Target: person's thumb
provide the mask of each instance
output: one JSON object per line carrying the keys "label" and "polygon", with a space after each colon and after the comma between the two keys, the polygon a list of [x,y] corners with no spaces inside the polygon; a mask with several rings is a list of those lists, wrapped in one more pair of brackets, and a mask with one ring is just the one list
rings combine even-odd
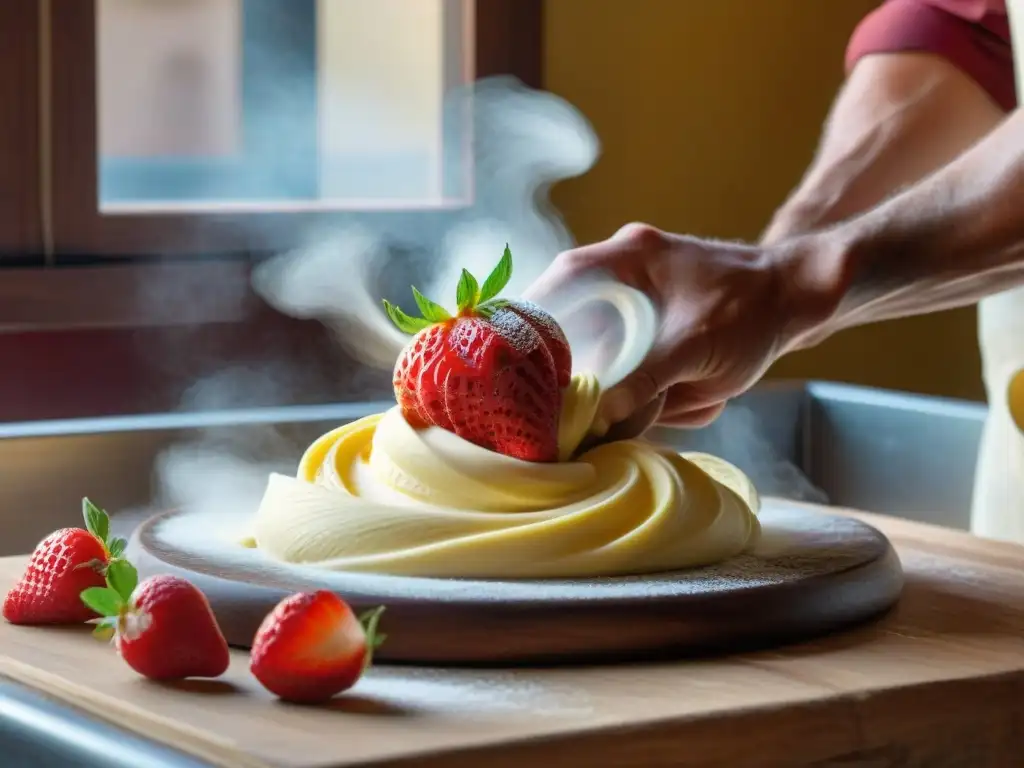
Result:
{"label": "person's thumb", "polygon": [[649,403],[657,397],[663,388],[647,366],[641,366],[603,394],[598,411],[597,423],[607,428],[626,419],[635,412]]}

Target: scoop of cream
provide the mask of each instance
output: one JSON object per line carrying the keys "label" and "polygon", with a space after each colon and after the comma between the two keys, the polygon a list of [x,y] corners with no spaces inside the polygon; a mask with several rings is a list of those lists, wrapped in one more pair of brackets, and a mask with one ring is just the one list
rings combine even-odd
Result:
{"label": "scoop of cream", "polygon": [[[397,408],[340,427],[319,438],[303,455],[296,478],[273,474],[253,523],[252,542],[273,559],[330,569],[428,577],[555,578],[624,575],[672,570],[718,562],[739,553],[752,544],[759,532],[757,495],[741,471],[721,460],[701,454],[685,455],[639,440],[605,443],[573,459],[549,464],[524,462],[483,449],[439,428],[413,429]],[[566,394],[560,428],[560,453],[567,459],[590,431],[600,392],[593,377],[577,376]]]}

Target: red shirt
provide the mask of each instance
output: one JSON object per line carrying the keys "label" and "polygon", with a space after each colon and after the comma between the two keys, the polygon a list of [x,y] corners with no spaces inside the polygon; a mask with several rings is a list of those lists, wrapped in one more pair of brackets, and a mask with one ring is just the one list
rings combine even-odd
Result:
{"label": "red shirt", "polygon": [[861,57],[874,53],[887,53],[903,51],[922,51],[942,56],[975,80],[1003,109],[1010,111],[1016,107],[1015,77],[1009,23],[1004,0],[888,0],[864,19],[854,32],[846,52],[847,72]]}

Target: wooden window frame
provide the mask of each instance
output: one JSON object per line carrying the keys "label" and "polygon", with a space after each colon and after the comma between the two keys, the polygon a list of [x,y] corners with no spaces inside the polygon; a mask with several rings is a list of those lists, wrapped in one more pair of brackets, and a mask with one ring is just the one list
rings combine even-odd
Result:
{"label": "wooden window frame", "polygon": [[0,266],[12,263],[33,263],[38,261],[43,245],[40,133],[39,89],[41,62],[39,42],[40,17],[38,0],[4,0],[0,5],[0,50],[4,51],[4,66],[0,68],[0,119]]}
{"label": "wooden window frame", "polygon": [[[243,322],[276,315],[254,296],[228,307],[212,307],[183,319],[170,307],[162,312],[140,307],[135,297],[154,280],[173,282],[180,279],[215,290],[247,288],[251,264],[269,252],[290,245],[295,232],[337,214],[323,211],[218,215],[140,214],[105,216],[99,212],[97,133],[95,0],[4,0],[0,5],[0,40],[11,57],[0,74],[0,99],[25,107],[0,118],[0,189],[8,190],[0,210],[0,331]],[[541,87],[543,51],[543,0],[454,0],[474,9],[462,17],[471,20],[474,77],[512,74],[531,87]],[[282,240],[251,239],[244,234],[278,232]],[[385,209],[360,214],[369,218],[392,215]]]}

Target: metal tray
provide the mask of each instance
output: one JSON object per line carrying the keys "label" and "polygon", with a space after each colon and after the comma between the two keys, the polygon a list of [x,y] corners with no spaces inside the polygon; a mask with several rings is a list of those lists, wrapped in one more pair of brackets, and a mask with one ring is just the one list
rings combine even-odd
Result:
{"label": "metal tray", "polygon": [[[682,449],[710,451],[729,459],[749,473],[762,493],[842,505],[967,529],[976,453],[986,409],[980,404],[820,382],[774,382],[763,385],[736,401],[716,423],[700,431],[657,430],[653,437]],[[157,469],[169,459],[191,467],[195,487],[207,503],[248,503],[269,467],[292,470],[301,451],[314,437],[337,425],[389,407],[391,403],[365,402],[325,405],[0,424],[0,556],[28,551],[42,536],[60,526],[79,522],[80,499],[85,494],[112,511],[135,510],[120,521],[123,527],[146,511],[178,501],[159,480]],[[231,476],[238,467],[249,467],[246,477]]]}

